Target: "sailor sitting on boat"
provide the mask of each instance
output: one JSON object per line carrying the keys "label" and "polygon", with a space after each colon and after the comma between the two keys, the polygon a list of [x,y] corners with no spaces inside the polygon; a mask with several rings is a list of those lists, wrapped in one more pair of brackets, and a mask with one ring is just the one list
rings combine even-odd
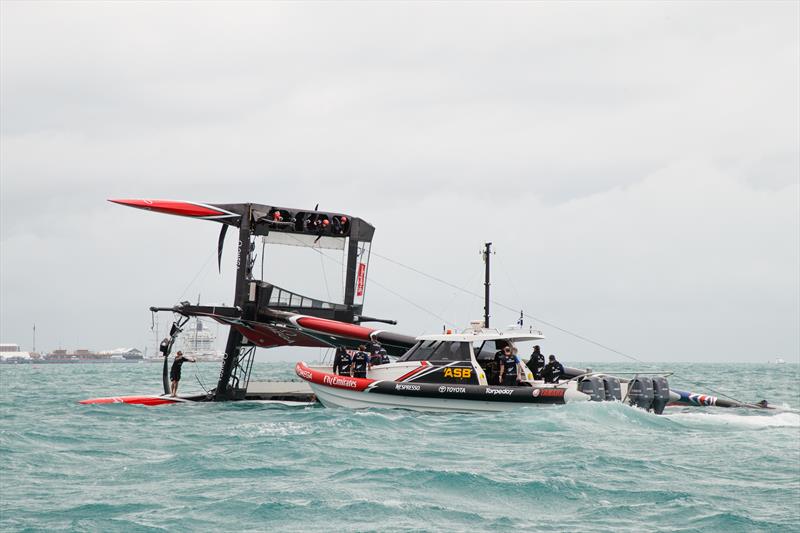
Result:
{"label": "sailor sitting on boat", "polygon": [[564,375],[565,371],[563,365],[557,361],[555,355],[549,355],[549,363],[542,369],[541,373],[542,377],[546,383],[558,383],[560,378]]}

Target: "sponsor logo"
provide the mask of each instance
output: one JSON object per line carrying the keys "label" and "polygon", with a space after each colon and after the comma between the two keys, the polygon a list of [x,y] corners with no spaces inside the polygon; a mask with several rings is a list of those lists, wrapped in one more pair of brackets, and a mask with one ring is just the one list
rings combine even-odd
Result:
{"label": "sponsor logo", "polygon": [[422,388],[418,385],[406,384],[397,384],[394,388],[399,391],[405,390],[412,391],[420,391],[421,389]]}
{"label": "sponsor logo", "polygon": [[311,372],[310,371],[299,368],[295,370],[297,371],[296,372],[299,376],[304,378],[308,380],[311,380],[313,376]]}
{"label": "sponsor logo", "polygon": [[466,391],[465,387],[440,386],[438,390],[441,393],[466,393]]}
{"label": "sponsor logo", "polygon": [[539,396],[544,397],[563,397],[566,389],[559,389],[555,388],[551,389],[544,388],[546,389],[534,389],[533,394],[534,398]]}
{"label": "sponsor logo", "polygon": [[510,395],[513,393],[513,389],[493,389],[487,388],[486,390],[486,394],[493,395]]}
{"label": "sponsor logo", "polygon": [[357,384],[356,380],[352,379],[345,378],[338,376],[334,376],[324,375],[323,378],[323,383],[330,386],[348,388],[356,388]]}
{"label": "sponsor logo", "polygon": [[456,368],[448,367],[444,369],[443,376],[451,378],[468,379],[472,376],[472,368]]}
{"label": "sponsor logo", "polygon": [[356,296],[364,296],[365,281],[366,263],[359,263],[357,281]]}

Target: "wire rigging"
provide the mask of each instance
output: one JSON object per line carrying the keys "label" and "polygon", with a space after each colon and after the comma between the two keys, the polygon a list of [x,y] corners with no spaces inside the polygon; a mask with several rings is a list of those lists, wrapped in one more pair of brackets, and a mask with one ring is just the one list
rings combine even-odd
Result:
{"label": "wire rigging", "polygon": [[[648,366],[653,366],[652,363],[647,362],[629,354],[603,344],[599,342],[577,333],[561,327],[535,316],[523,312],[523,316],[536,321],[566,334],[603,349],[619,355],[635,362]],[[437,277],[424,272],[418,269],[377,253],[373,252],[377,257],[437,282],[476,297],[481,295]],[[740,403],[747,403],[722,392],[711,388],[706,385],[702,385],[676,373],[672,374],[690,384],[702,387],[717,395],[722,396]],[[502,308],[516,313],[517,309],[494,300],[490,300],[492,304]]]}

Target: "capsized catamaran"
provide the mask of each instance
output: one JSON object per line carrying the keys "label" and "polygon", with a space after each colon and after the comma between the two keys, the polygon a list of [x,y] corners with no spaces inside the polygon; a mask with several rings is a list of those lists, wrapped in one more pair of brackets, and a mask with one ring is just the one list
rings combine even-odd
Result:
{"label": "capsized catamaran", "polygon": [[[109,201],[131,207],[222,223],[217,252],[220,271],[224,240],[229,227],[238,228],[236,280],[232,307],[193,305],[186,301],[171,307],[150,307],[153,312],[173,312],[176,316],[168,337],[161,342],[163,395],[118,396],[83,400],[85,404],[120,403],[151,405],[215,401],[262,401],[304,406],[318,401],[327,406],[358,408],[383,407],[433,411],[496,411],[531,405],[545,405],[590,401],[620,401],[661,414],[667,405],[767,408],[766,402],[751,404],[731,399],[670,389],[666,372],[643,372],[627,377],[566,367],[560,383],[546,383],[520,363],[519,379],[512,386],[491,384],[487,372],[499,349],[545,338],[540,331],[517,329],[503,331],[489,328],[490,242],[484,253],[486,268],[484,318],[461,332],[415,337],[361,325],[367,322],[395,324],[394,320],[375,318],[363,315],[370,251],[375,228],[360,218],[340,213],[253,204],[211,204],[181,201],[124,199]],[[266,243],[340,250],[346,253],[344,299],[339,303],[310,298],[254,277],[255,241],[260,236]],[[190,317],[209,318],[230,327],[217,385],[204,395],[169,397],[168,361],[173,345]],[[250,380],[256,348],[286,346],[327,348],[344,347],[353,352],[359,345],[378,343],[398,361],[370,366],[365,378],[336,374],[331,367],[298,363],[295,370],[301,382],[259,382]]]}

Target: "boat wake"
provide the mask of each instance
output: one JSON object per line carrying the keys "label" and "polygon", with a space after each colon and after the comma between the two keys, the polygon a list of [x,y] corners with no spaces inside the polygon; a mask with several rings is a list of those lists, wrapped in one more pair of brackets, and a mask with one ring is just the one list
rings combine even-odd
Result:
{"label": "boat wake", "polygon": [[689,426],[697,426],[716,425],[757,429],[777,427],[793,427],[800,428],[800,414],[789,412],[780,412],[772,414],[701,413],[678,413],[666,415],[667,419]]}

